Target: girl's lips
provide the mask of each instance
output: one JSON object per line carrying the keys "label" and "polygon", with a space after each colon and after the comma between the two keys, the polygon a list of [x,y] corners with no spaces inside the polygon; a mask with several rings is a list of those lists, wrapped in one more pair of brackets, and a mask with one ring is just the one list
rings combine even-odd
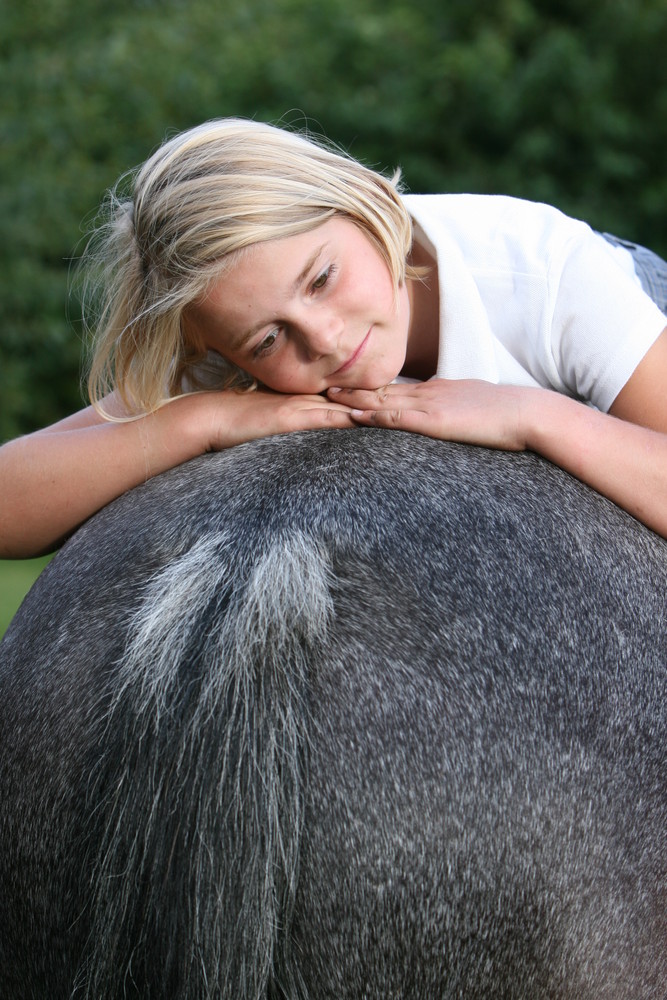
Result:
{"label": "girl's lips", "polygon": [[368,342],[371,334],[372,327],[371,327],[362,342],[353,354],[337,369],[331,374],[337,375],[346,371],[353,366],[363,353]]}

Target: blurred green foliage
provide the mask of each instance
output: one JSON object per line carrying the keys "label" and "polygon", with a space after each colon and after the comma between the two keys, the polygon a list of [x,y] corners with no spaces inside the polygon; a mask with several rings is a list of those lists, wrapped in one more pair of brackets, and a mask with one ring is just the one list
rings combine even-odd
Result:
{"label": "blurred green foliage", "polygon": [[71,261],[81,249],[86,219],[93,216],[105,189],[125,170],[143,160],[166,135],[214,116],[237,115],[307,124],[371,164],[388,169],[400,164],[410,190],[503,192],[549,202],[602,228],[640,240],[667,255],[667,92],[664,54],[667,48],[667,3],[663,0],[415,0],[331,0],[319,6],[304,0],[97,0],[0,0],[0,149],[0,255],[0,440],[39,427],[80,406],[79,368],[82,350],[77,299],[68,292]]}
{"label": "blurred green foliage", "polygon": [[52,556],[44,556],[39,558],[16,561],[6,561],[0,560],[0,640],[4,634],[25,595]]}

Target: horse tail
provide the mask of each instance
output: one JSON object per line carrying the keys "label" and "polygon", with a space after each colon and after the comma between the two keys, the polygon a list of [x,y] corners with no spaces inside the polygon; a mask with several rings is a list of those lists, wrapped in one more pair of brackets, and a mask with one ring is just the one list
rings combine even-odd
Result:
{"label": "horse tail", "polygon": [[106,723],[108,750],[91,787],[91,802],[102,790],[105,835],[92,876],[93,931],[78,981],[87,998],[132,996],[135,982],[152,984],[150,996],[210,997],[256,1000],[266,995],[267,985],[286,974],[290,916],[294,900],[302,816],[304,771],[307,763],[304,690],[308,665],[326,637],[331,614],[330,571],[325,551],[303,532],[289,531],[269,542],[211,532],[152,576],[130,627],[125,653],[109,677],[110,699]]}

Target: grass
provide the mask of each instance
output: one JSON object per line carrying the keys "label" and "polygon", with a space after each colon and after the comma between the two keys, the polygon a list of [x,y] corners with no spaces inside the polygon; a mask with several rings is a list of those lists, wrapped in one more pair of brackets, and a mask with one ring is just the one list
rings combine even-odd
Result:
{"label": "grass", "polygon": [[47,556],[35,559],[12,561],[0,560],[0,638],[2,637],[25,595],[51,557]]}

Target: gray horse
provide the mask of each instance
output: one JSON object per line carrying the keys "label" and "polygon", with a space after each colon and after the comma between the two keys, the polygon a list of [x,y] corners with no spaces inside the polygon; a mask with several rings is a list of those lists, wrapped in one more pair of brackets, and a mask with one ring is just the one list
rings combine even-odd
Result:
{"label": "gray horse", "polygon": [[147,998],[261,1000],[433,1000],[437,998],[660,998],[667,997],[667,544],[608,502],[534,455],[490,452],[396,432],[362,430],[301,433],[259,441],[189,463],[118,499],[78,531],[32,588],[0,648],[0,999],[38,1000]]}

